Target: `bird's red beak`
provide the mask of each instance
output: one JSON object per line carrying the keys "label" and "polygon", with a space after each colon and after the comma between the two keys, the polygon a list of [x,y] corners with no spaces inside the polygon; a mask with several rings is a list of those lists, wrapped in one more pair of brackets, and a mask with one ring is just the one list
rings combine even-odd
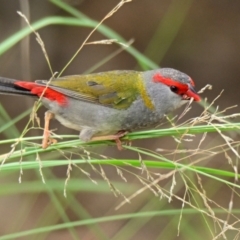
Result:
{"label": "bird's red beak", "polygon": [[195,102],[196,101],[200,101],[201,99],[197,92],[195,91],[194,87],[189,84],[188,83],[188,87],[189,87],[187,91],[183,96],[183,99],[188,99],[193,98]]}

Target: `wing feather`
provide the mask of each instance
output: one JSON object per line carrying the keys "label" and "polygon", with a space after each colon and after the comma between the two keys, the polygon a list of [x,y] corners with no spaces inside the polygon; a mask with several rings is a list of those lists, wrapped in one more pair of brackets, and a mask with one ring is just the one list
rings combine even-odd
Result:
{"label": "wing feather", "polygon": [[76,75],[63,77],[54,79],[49,83],[45,80],[37,80],[36,83],[43,85],[47,85],[51,88],[70,97],[77,99],[81,101],[85,101],[119,109],[125,109],[129,107],[133,101],[137,99],[140,95],[143,96],[147,95],[143,85],[144,84],[141,78],[141,72],[131,71],[112,71],[108,72],[85,75]]}

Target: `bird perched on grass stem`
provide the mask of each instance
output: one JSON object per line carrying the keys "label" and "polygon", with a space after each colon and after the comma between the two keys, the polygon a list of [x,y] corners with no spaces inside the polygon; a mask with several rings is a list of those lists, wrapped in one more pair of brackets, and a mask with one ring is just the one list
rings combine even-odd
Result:
{"label": "bird perched on grass stem", "polygon": [[0,77],[0,94],[26,95],[40,97],[41,102],[48,110],[45,115],[45,123],[42,147],[47,148],[52,142],[50,137],[49,124],[50,119],[55,117],[60,123],[69,128],[80,131],[80,139],[85,142],[95,140],[116,140],[119,150],[121,147],[121,143],[119,139],[129,131],[133,131],[142,128],[151,128],[158,124],[164,115],[174,110],[192,98],[195,101],[199,101],[200,97],[194,89],[194,81],[187,75],[177,70],[168,68],[159,69],[141,72],[135,71],[121,70],[97,73],[86,75],[75,75],[57,78],[49,82],[45,80],[38,80],[34,82],[30,82]]}

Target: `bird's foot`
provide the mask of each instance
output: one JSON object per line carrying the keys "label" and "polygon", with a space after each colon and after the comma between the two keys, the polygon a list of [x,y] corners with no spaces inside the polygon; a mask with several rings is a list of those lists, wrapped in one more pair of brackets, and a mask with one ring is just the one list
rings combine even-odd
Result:
{"label": "bird's foot", "polygon": [[50,134],[49,125],[51,119],[54,118],[54,114],[52,112],[48,111],[45,113],[45,117],[44,130],[42,144],[42,148],[45,149],[51,145],[52,144],[57,143],[57,140],[56,139],[52,139]]}
{"label": "bird's foot", "polygon": [[122,143],[120,139],[121,138],[125,136],[128,132],[129,131],[122,130],[113,135],[99,136],[94,137],[90,140],[92,141],[107,140],[115,140],[118,150],[123,150]]}

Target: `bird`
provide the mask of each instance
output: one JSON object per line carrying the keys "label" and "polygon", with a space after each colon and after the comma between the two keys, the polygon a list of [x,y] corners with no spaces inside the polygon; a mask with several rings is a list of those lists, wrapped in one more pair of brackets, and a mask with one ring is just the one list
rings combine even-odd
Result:
{"label": "bird", "polygon": [[29,96],[40,98],[41,103],[49,110],[45,114],[45,122],[42,145],[42,148],[46,148],[54,142],[49,129],[50,119],[55,118],[65,127],[80,131],[79,138],[84,142],[102,140],[115,140],[117,144],[118,149],[122,149],[120,138],[124,136],[129,132],[134,131],[144,128],[150,129],[155,127],[165,115],[180,107],[191,99],[197,102],[201,100],[199,95],[194,88],[195,84],[191,77],[180,71],[170,68],[160,68],[146,71],[122,70],[117,70],[83,75],[73,75],[62,77],[56,77],[50,81],[46,80],[38,80],[32,82],[0,77],[0,94]]}

